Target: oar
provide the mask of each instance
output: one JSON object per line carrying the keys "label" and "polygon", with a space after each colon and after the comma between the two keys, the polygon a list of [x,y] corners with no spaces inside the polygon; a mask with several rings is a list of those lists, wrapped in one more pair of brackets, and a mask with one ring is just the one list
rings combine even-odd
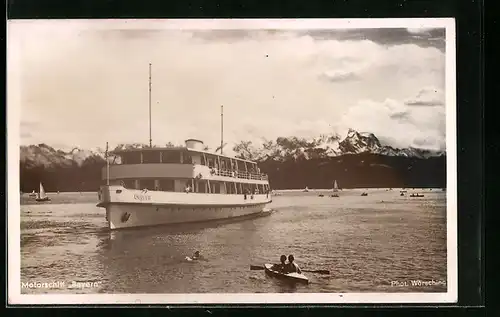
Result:
{"label": "oar", "polygon": [[257,266],[251,265],[250,268],[250,270],[263,270],[266,268],[262,266]]}
{"label": "oar", "polygon": [[316,273],[321,274],[330,274],[330,271],[326,270],[305,270],[301,269],[302,272]]}
{"label": "oar", "polygon": [[[326,270],[305,270],[301,269],[302,272],[316,273],[321,274],[330,274],[330,271]],[[250,268],[252,270],[264,270],[265,268],[266,267],[260,266],[251,265]]]}

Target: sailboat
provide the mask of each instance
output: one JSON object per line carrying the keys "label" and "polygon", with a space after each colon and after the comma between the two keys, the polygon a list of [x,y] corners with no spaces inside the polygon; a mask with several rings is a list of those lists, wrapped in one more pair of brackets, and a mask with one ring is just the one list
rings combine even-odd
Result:
{"label": "sailboat", "polygon": [[37,195],[36,201],[41,202],[46,201],[50,201],[50,199],[46,194],[44,189],[42,183],[40,183],[40,187],[38,197]]}
{"label": "sailboat", "polygon": [[307,186],[306,186],[304,190],[302,191],[305,192],[309,192],[309,190]]}
{"label": "sailboat", "polygon": [[331,197],[339,197],[338,193],[337,195],[338,189],[338,185],[336,179],[334,182],[333,193],[333,194],[329,196]]}
{"label": "sailboat", "polygon": [[37,195],[34,189],[32,192],[32,193],[29,194],[29,197],[37,197]]}

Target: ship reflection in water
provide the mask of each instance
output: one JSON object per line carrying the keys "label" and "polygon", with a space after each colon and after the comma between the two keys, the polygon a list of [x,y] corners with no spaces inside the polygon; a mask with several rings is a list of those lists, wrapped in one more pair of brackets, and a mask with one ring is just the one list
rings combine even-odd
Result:
{"label": "ship reflection in water", "polygon": [[[411,288],[391,287],[390,282],[394,276],[406,276],[410,279],[446,280],[446,193],[438,190],[426,192],[425,197],[417,199],[399,196],[399,191],[370,190],[367,197],[360,197],[360,191],[345,189],[340,199],[320,198],[317,192],[284,192],[269,205],[275,212],[254,218],[205,223],[136,228],[109,231],[101,208],[95,207],[95,193],[89,194],[86,204],[80,196],[77,203],[58,203],[57,199],[67,202],[70,194],[62,193],[48,205],[21,205],[21,281],[25,283],[65,281],[67,285],[75,281],[81,283],[75,288],[57,286],[52,289],[22,288],[21,293],[224,293],[329,292],[418,292],[445,291],[447,286],[439,285]],[[293,254],[302,269],[328,269],[332,275],[309,274],[310,284],[291,287],[267,276],[261,271],[250,271],[249,266],[278,261],[281,254]],[[198,250],[207,261],[186,261],[186,257]]]}

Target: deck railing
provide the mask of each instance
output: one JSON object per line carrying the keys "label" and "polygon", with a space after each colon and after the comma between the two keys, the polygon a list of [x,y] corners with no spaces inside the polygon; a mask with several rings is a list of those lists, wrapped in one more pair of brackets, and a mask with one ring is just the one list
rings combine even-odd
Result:
{"label": "deck railing", "polygon": [[259,180],[268,180],[268,176],[266,174],[256,173],[244,171],[219,170],[214,168],[211,169],[211,174],[213,175],[220,176],[238,178],[242,179]]}

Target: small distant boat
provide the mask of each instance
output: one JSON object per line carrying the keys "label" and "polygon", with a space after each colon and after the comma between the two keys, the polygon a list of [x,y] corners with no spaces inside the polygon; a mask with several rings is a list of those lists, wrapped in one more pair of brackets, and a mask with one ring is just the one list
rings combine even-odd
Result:
{"label": "small distant boat", "polygon": [[37,192],[36,194],[35,190],[33,190],[32,193],[29,194],[29,197],[37,197]]}
{"label": "small distant boat", "polygon": [[369,195],[365,192],[364,192],[360,195],[363,196],[367,196]]}
{"label": "small distant boat", "polygon": [[305,192],[309,192],[309,190],[307,186],[306,186],[304,190],[302,191]]}
{"label": "small distant boat", "polygon": [[324,194],[319,194],[318,196],[320,197],[324,197]]}
{"label": "small distant boat", "polygon": [[411,194],[410,197],[424,197],[424,195],[422,194]]}
{"label": "small distant boat", "polygon": [[40,188],[39,193],[36,199],[37,203],[38,202],[50,201],[50,199],[46,194],[43,186],[41,182],[40,184]]}
{"label": "small distant boat", "polygon": [[333,194],[329,196],[332,197],[339,197],[338,193],[337,195],[338,189],[338,185],[336,179],[334,182],[333,190]]}

